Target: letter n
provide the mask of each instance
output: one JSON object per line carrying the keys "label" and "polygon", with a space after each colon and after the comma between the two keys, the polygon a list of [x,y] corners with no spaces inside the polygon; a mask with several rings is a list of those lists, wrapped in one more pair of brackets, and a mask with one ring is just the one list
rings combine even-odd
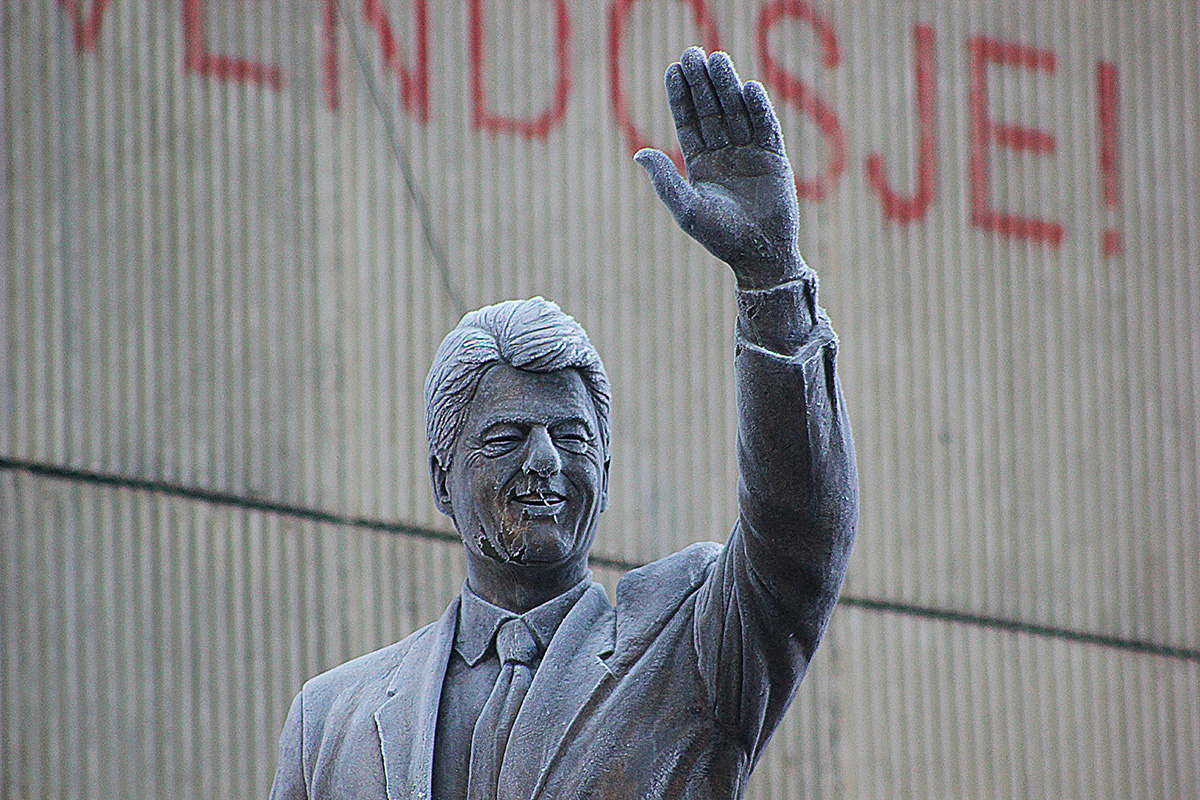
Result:
{"label": "letter n", "polygon": [[376,31],[381,53],[381,59],[384,67],[394,71],[400,85],[401,105],[423,122],[429,119],[428,27],[426,0],[413,0],[413,20],[415,27],[415,65],[411,67],[406,64],[396,40],[382,0],[363,0],[363,19]]}

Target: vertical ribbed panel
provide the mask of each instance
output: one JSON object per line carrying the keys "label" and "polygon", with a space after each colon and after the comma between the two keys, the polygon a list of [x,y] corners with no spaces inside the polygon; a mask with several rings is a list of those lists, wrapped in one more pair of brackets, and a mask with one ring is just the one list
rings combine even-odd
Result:
{"label": "vertical ribbed panel", "polygon": [[1200,790],[1200,707],[1200,663],[1144,657],[1066,641],[872,613],[841,607],[793,706],[755,773],[748,796],[763,798],[830,797],[867,798],[1061,798],[1086,797],[1161,798],[1192,797]]}
{"label": "vertical ribbed panel", "polygon": [[[438,616],[463,579],[459,546],[132,490],[94,487],[0,469],[0,550],[3,581],[0,603],[4,703],[0,708],[0,794],[7,796],[153,797],[168,785],[177,797],[264,797],[273,775],[276,737],[291,698],[306,677],[390,642]],[[755,775],[749,796],[760,798],[837,797],[957,798],[1118,796],[1132,798],[1192,797],[1200,790],[1197,756],[1200,752],[1200,664],[946,622],[914,620],[843,606],[790,711]],[[597,576],[613,592],[617,573],[598,569]]]}
{"label": "vertical ribbed panel", "polygon": [[[862,527],[846,592],[866,598],[1198,651],[1200,643],[1200,23],[1195,2],[917,1],[564,3],[570,27],[557,25],[553,0],[428,3],[426,91],[417,60],[416,2],[385,0],[389,33],[363,19],[362,4],[329,2],[6,0],[0,4],[0,458],[227,496],[220,504],[5,470],[0,490],[3,694],[0,698],[0,796],[158,796],[165,784],[188,796],[262,796],[286,702],[306,676],[434,620],[462,580],[456,546],[234,508],[264,502],[429,531],[450,531],[429,502],[421,384],[437,343],[466,306],[543,293],[580,318],[604,357],[614,384],[612,507],[603,520],[596,553],[637,564],[701,539],[723,539],[736,514],[732,374],[732,279],[677,229],[630,158],[634,131],[650,146],[674,145],[661,72],[691,42],[730,49],[743,76],[766,79],[805,190],[801,243],[842,340],[839,356],[862,472]],[[827,644],[755,778],[754,797],[1167,797],[1195,795],[1200,748],[1196,662],[966,624],[921,621],[855,606],[838,612]],[[449,267],[433,258],[386,132],[393,124]],[[559,32],[570,30],[565,106],[556,105]],[[360,40],[385,108],[373,106],[350,34]],[[1061,225],[1062,233],[1012,222],[1005,214]],[[472,29],[482,70],[472,73]]]}
{"label": "vertical ribbed panel", "polygon": [[381,534],[127,489],[98,488],[0,470],[0,529],[3,533],[2,657],[4,688],[0,797],[152,797],[166,786],[178,797],[265,797],[273,776],[277,739],[288,705],[304,680],[349,658],[391,642],[439,616],[464,579],[457,544]]}

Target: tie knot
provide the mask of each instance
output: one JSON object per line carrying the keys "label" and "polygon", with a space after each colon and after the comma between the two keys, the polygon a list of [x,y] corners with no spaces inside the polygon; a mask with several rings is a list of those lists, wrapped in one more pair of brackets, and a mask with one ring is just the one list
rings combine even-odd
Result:
{"label": "tie knot", "polygon": [[503,623],[498,632],[496,642],[497,651],[502,663],[514,662],[531,665],[538,654],[539,648],[532,632],[524,621],[519,618],[511,618]]}

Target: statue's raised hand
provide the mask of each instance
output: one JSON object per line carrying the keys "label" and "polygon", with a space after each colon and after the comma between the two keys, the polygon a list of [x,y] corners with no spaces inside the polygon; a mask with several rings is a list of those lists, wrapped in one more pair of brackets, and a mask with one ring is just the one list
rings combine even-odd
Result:
{"label": "statue's raised hand", "polygon": [[732,267],[741,288],[765,288],[799,277],[804,268],[797,249],[798,212],[793,173],[785,155],[779,124],[762,85],[753,81],[741,83],[727,54],[716,51],[707,58],[699,47],[687,49],[679,62],[671,65],[666,74],[667,93],[689,177],[683,179],[665,153],[645,148],[634,157],[648,171],[658,194],[672,212],[681,228]]}

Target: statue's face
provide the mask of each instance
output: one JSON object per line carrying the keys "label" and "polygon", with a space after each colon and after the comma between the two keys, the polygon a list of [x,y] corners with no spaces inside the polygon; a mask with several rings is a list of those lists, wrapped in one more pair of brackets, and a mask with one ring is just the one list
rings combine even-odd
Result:
{"label": "statue's face", "polygon": [[548,373],[527,372],[499,363],[488,370],[479,383],[453,451],[450,470],[435,469],[435,492],[441,496],[439,503],[451,515],[470,552],[495,561],[529,564],[557,564],[585,558],[595,534],[598,516],[607,503],[608,468],[592,401],[580,374],[574,368]]}

